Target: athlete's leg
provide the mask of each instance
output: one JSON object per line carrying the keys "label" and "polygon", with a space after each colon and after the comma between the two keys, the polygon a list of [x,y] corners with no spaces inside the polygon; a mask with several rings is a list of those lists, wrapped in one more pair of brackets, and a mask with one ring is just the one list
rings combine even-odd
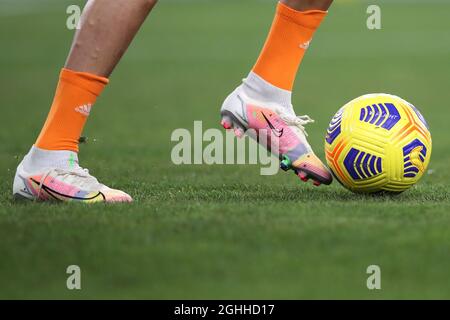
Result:
{"label": "athlete's leg", "polygon": [[326,15],[326,11],[333,0],[282,0],[278,6],[276,15],[271,29],[263,49],[253,70],[258,75],[270,83],[280,88],[291,91],[297,72],[299,66],[305,54],[315,32],[318,28]]}
{"label": "athlete's leg", "polygon": [[271,145],[271,150],[283,160],[281,164],[283,169],[294,169],[295,173],[304,181],[312,178],[317,186],[321,183],[329,184],[332,180],[330,172],[314,154],[306,138],[306,134],[303,126],[312,121],[309,117],[296,117],[291,104],[291,92],[296,75],[301,62],[315,32],[325,17],[332,0],[281,0],[277,7],[275,18],[263,49],[253,69],[242,83],[225,101],[222,107],[222,125],[227,129],[234,129],[237,135],[250,128],[260,132],[270,130],[279,137],[277,146]]}
{"label": "athlete's leg", "polygon": [[115,67],[127,49],[142,24],[158,0],[90,0],[85,7],[81,20],[81,29],[76,33],[70,53],[65,67],[74,71],[91,73],[98,76],[109,77]]}
{"label": "athlete's leg", "polygon": [[314,10],[328,10],[328,9],[331,5],[333,1],[334,0],[280,0],[280,2],[295,10],[301,11]]}
{"label": "athlete's leg", "polygon": [[43,128],[35,144],[19,166],[14,181],[13,192],[15,196],[43,200],[57,198],[62,200],[101,201],[131,201],[131,197],[123,192],[107,188],[78,166],[78,141],[91,109],[100,94],[108,82],[108,78],[124,53],[147,16],[155,4],[157,0],[89,0],[81,17],[81,28],[77,32],[64,69],[62,70],[51,109]]}

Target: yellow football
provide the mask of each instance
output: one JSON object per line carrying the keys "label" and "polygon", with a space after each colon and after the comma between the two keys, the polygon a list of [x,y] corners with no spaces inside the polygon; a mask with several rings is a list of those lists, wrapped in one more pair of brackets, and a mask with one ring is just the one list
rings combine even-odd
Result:
{"label": "yellow football", "polygon": [[426,171],[430,160],[432,149],[432,138],[426,121],[418,109],[408,102],[396,96],[388,94],[367,94],[351,101],[341,108],[332,119],[328,128],[325,143],[326,158],[329,166],[336,179],[345,187],[354,192],[364,193],[387,192],[400,193],[417,183]]}

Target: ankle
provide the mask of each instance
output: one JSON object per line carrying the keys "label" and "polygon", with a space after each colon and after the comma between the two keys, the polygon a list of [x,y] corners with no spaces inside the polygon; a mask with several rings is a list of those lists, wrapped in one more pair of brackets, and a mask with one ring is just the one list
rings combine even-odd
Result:
{"label": "ankle", "polygon": [[290,91],[279,88],[271,84],[258,75],[252,71],[243,81],[241,87],[245,94],[251,99],[265,103],[273,103],[281,106],[285,108],[290,111],[292,108],[291,97],[292,95]]}
{"label": "ankle", "polygon": [[39,148],[33,145],[27,155],[25,156],[23,164],[26,171],[33,171],[39,169],[49,168],[50,167],[55,168],[68,169],[73,168],[78,165],[78,157],[77,153],[72,151],[66,150],[47,150]]}

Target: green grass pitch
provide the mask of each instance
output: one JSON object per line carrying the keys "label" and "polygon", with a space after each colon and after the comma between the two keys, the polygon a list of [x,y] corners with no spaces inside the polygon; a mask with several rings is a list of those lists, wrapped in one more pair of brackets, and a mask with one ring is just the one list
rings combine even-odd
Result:
{"label": "green grass pitch", "polygon": [[[434,147],[430,171],[416,187],[398,197],[377,197],[353,195],[335,183],[330,187],[317,188],[303,183],[290,172],[267,177],[261,176],[257,165],[174,166],[170,161],[171,133],[175,128],[193,128],[193,120],[203,120],[205,128],[219,128],[219,106],[224,98],[246,74],[257,57],[272,19],[274,6],[271,1],[160,1],[112,78],[110,85],[96,106],[85,132],[90,141],[81,147],[81,164],[107,184],[127,190],[136,200],[132,205],[69,205],[12,202],[11,189],[15,168],[34,140],[46,116],[60,68],[64,62],[74,32],[65,29],[67,1],[24,1],[23,5],[8,0],[0,4],[0,95],[1,99],[0,164],[0,298],[287,298],[450,298],[450,227],[449,167],[450,153],[448,138],[450,27],[448,23],[449,4],[442,1],[382,2],[382,30],[370,31],[366,28],[367,4],[360,1],[337,1],[309,50],[295,86],[294,104],[298,113],[311,115],[317,122],[308,127],[311,142],[320,157],[324,159],[323,140],[328,122],[339,107],[356,96],[371,92],[389,92],[403,97],[419,107],[431,126]],[[66,267],[73,264],[80,265],[82,272],[82,291],[69,291],[66,287]],[[382,290],[369,291],[366,286],[366,267],[373,264],[380,265],[382,273]]]}

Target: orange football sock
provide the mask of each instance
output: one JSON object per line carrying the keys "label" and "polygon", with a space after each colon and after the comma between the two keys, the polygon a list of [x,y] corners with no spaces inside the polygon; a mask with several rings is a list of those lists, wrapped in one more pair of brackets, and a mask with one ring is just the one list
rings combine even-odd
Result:
{"label": "orange football sock", "polygon": [[277,8],[275,17],[269,34],[263,49],[252,71],[268,82],[275,86],[285,90],[292,91],[294,80],[300,64],[312,38],[314,33],[328,12],[319,10],[297,11],[279,2]]}
{"label": "orange football sock", "polygon": [[78,144],[80,136],[91,109],[97,98],[108,83],[108,79],[88,73],[77,72],[66,69],[62,69],[55,95],[49,114],[35,145],[39,148],[47,150],[68,150],[78,152]]}

